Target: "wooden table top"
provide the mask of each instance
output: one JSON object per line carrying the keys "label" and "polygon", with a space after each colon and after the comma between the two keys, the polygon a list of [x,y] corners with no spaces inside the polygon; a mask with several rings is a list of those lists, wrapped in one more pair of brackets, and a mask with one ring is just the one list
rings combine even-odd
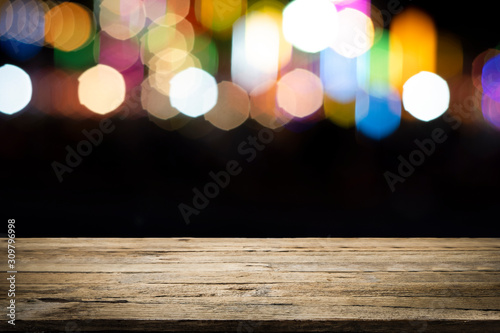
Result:
{"label": "wooden table top", "polygon": [[[8,325],[5,313],[0,324],[0,331],[54,331],[75,332],[116,330],[123,331],[312,332],[500,332],[500,239],[348,238],[274,238],[270,239],[218,238],[17,238],[16,243],[16,326]],[[8,281],[3,277],[0,284],[2,309],[6,312]],[[2,261],[3,276],[7,276],[6,239],[1,241],[5,257]]]}

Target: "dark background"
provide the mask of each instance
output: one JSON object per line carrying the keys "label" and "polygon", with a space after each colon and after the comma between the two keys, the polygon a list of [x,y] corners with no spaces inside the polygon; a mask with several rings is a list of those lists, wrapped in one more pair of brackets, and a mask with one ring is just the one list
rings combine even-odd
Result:
{"label": "dark background", "polygon": [[[153,237],[176,236],[211,237],[284,237],[329,236],[334,237],[393,236],[481,237],[500,236],[499,220],[500,198],[500,133],[485,126],[462,125],[457,131],[440,118],[429,123],[403,122],[395,134],[377,143],[351,130],[342,129],[326,119],[315,124],[281,131],[252,162],[246,162],[245,157],[238,153],[238,146],[261,128],[251,121],[228,133],[203,124],[203,119],[194,120],[181,131],[166,131],[146,117],[121,120],[118,114],[110,119],[117,128],[105,136],[102,143],[59,183],[50,164],[54,161],[64,162],[67,144],[74,148],[84,137],[80,131],[96,128],[99,121],[52,118],[29,108],[16,117],[0,116],[0,206],[3,217],[16,219],[16,237],[49,236],[104,236]],[[439,3],[415,0],[402,2],[404,6],[413,5],[430,12],[439,28],[460,36],[465,50],[465,72],[469,71],[475,55],[498,45],[498,18],[493,3],[478,2],[465,5],[449,1]],[[429,138],[436,127],[447,131],[448,139],[403,183],[398,183],[393,194],[384,178],[384,171],[397,172],[399,154],[406,158],[416,147],[413,140]],[[232,158],[242,164],[242,174],[231,178],[230,184],[197,215],[192,217],[189,225],[185,223],[178,209],[180,203],[192,204],[193,188],[201,189],[210,180],[209,172],[223,170]],[[52,65],[50,49],[23,64],[0,54],[0,63],[12,63],[27,69]],[[386,1],[376,1],[380,9],[388,8]]]}

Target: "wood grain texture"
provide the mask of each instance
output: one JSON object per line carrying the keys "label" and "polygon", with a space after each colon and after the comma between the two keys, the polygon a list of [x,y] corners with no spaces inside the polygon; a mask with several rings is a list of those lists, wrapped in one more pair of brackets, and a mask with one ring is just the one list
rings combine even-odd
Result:
{"label": "wood grain texture", "polygon": [[[295,239],[175,238],[104,239],[100,238],[27,238],[16,240],[16,331],[57,331],[72,332],[95,331],[274,332],[500,332],[500,239],[431,239],[299,238]],[[0,284],[0,302],[6,304],[8,282],[3,278]],[[13,330],[4,318],[0,324],[0,331]],[[2,260],[2,270],[7,272],[6,260]],[[2,239],[2,248],[6,254],[6,241]]]}

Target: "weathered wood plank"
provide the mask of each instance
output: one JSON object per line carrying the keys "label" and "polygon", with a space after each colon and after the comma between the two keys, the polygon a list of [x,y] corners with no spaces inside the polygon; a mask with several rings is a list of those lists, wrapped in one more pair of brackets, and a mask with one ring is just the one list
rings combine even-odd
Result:
{"label": "weathered wood plank", "polygon": [[233,238],[134,238],[132,243],[118,241],[112,238],[54,238],[50,242],[45,238],[25,238],[17,241],[29,243],[32,250],[49,249],[64,249],[76,251],[81,247],[91,250],[108,252],[114,250],[127,251],[148,250],[157,251],[165,250],[174,251],[198,251],[203,250],[212,252],[216,251],[239,250],[253,250],[261,252],[268,251],[281,251],[285,252],[296,251],[301,252],[320,251],[324,248],[342,250],[356,250],[365,248],[376,249],[380,251],[397,251],[401,249],[440,250],[454,250],[458,248],[463,248],[470,251],[488,248],[499,249],[498,238],[483,238],[479,239],[469,238],[344,238]]}
{"label": "weathered wood plank", "polygon": [[[359,283],[352,282],[335,284],[320,282],[283,283],[283,282],[235,284],[227,283],[200,283],[192,284],[176,283],[159,283],[151,284],[139,283],[132,285],[134,293],[127,295],[127,300],[134,299],[140,302],[146,294],[150,297],[229,297],[233,296],[244,297],[257,297],[261,296],[272,297],[291,297],[315,295],[324,297],[333,295],[347,297],[480,297],[491,297],[491,290],[500,287],[499,283],[474,282],[445,284],[436,282],[430,283],[399,283],[395,285],[388,283],[375,283],[367,281]],[[31,285],[23,283],[23,292],[18,299],[28,300],[44,298],[39,294],[67,300],[70,293],[72,300],[83,299],[87,300],[108,298],[110,299],[123,297],[124,288],[122,285],[92,285],[77,283],[62,290],[59,284],[37,284]]]}
{"label": "weathered wood plank", "polygon": [[[500,332],[500,239],[344,239],[319,239],[315,238],[293,239],[207,239],[183,238],[149,239],[32,238],[16,240],[17,271],[16,287],[17,331],[100,331],[109,330],[136,331],[319,332]],[[6,297],[7,281],[2,279],[0,299]],[[3,320],[0,324],[0,330],[12,329]],[[0,265],[6,271],[6,262]],[[5,249],[5,239],[0,242]]]}
{"label": "weathered wood plank", "polygon": [[489,282],[498,283],[500,279],[500,272],[472,272],[460,271],[456,272],[414,272],[409,273],[405,272],[269,272],[265,274],[258,272],[227,272],[223,275],[218,272],[197,272],[191,275],[174,272],[111,273],[105,272],[90,273],[70,272],[47,273],[31,272],[25,272],[17,278],[25,284],[34,284],[38,285],[63,283],[68,284],[80,284],[98,283],[109,285],[113,283],[124,284],[137,284],[141,283],[154,284],[168,283],[173,284],[217,284],[286,283],[303,283],[307,282],[320,283],[325,282],[333,284],[377,282],[393,284],[395,280],[399,283],[436,283],[445,285],[462,282]]}

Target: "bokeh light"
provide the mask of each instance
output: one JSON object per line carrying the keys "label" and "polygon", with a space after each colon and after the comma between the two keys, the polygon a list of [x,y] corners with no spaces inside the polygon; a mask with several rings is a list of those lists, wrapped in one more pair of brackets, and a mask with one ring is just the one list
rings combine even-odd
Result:
{"label": "bokeh light", "polygon": [[448,112],[449,114],[464,123],[469,124],[481,121],[483,120],[481,109],[482,92],[475,87],[470,75],[463,75],[450,80],[449,82],[450,92],[450,106]]}
{"label": "bokeh light", "polygon": [[125,81],[122,75],[115,69],[106,65],[99,64],[83,72],[78,79],[79,83],[78,90],[78,95],[80,102],[90,110],[98,114],[104,115],[118,108],[123,102],[125,98],[126,88]]}
{"label": "bokeh light", "polygon": [[338,13],[339,24],[339,28],[337,36],[331,47],[338,53],[348,58],[355,58],[368,51],[372,46],[374,42],[375,31],[373,23],[370,17],[359,11],[351,8],[346,8]]}
{"label": "bokeh light", "polygon": [[363,54],[356,58],[355,57],[356,63],[356,76],[358,88],[365,91],[369,91],[371,87],[370,86],[370,67],[371,54],[368,52]]}
{"label": "bokeh light", "polygon": [[152,114],[148,112],[148,118],[159,127],[165,130],[170,131],[174,131],[182,129],[194,119],[179,112],[177,115],[167,119],[158,118]]}
{"label": "bokeh light", "polygon": [[205,119],[217,128],[228,131],[237,127],[242,124],[248,119],[250,106],[249,97],[246,91],[232,82],[225,81],[218,84],[218,97],[216,105],[209,112],[204,115]]}
{"label": "bokeh light", "polygon": [[495,101],[500,102],[500,55],[497,55],[487,61],[483,68],[482,75],[482,87],[485,94]]}
{"label": "bokeh light", "polygon": [[290,122],[294,117],[284,112],[278,107],[276,99],[277,93],[277,81],[270,81],[268,82],[263,82],[251,91],[250,96],[250,117],[263,126],[272,129],[278,128]]}
{"label": "bokeh light", "polygon": [[199,34],[195,37],[195,41],[193,46],[192,55],[198,59],[200,63],[201,68],[212,75],[216,75],[218,71],[219,65],[219,53],[216,45],[212,39],[207,35],[203,34]]}
{"label": "bokeh light", "polygon": [[30,102],[32,95],[32,83],[29,75],[23,70],[15,65],[6,64],[0,68],[0,112],[11,115],[25,108]]}
{"label": "bokeh light", "polygon": [[179,114],[179,111],[173,107],[170,102],[170,98],[157,90],[150,84],[150,80],[147,79],[142,82],[141,88],[141,103],[143,108],[150,114],[157,118],[162,120],[166,120],[171,118]]}
{"label": "bokeh light", "polygon": [[484,118],[488,123],[498,130],[500,130],[500,102],[491,98],[488,94],[483,94],[482,103],[482,110]]}
{"label": "bokeh light", "polygon": [[170,81],[170,88],[169,93],[171,104],[174,107],[184,114],[191,117],[197,117],[204,114],[213,108],[216,104],[218,95],[217,84],[214,78],[209,74],[201,69],[192,67],[177,73]]}
{"label": "bokeh light", "polygon": [[436,74],[423,71],[413,76],[404,84],[403,91],[403,103],[405,110],[418,119],[426,122],[434,119],[442,115],[448,109],[450,100],[450,91],[446,81]]}
{"label": "bokeh light", "polygon": [[170,80],[178,73],[192,67],[201,68],[201,63],[196,57],[189,53],[178,49],[167,49],[159,54],[157,59],[154,58],[149,71],[149,80],[152,86],[160,92],[167,96],[170,94]]}
{"label": "bokeh light", "polygon": [[144,78],[144,66],[140,60],[138,59],[135,64],[134,64],[125,70],[120,71],[120,73],[123,77],[126,84],[126,91],[130,91],[135,87],[139,86],[142,82]]}
{"label": "bokeh light", "polygon": [[283,12],[283,30],[285,38],[295,47],[305,52],[314,53],[321,51],[331,45],[337,36],[337,32],[339,27],[339,19],[336,7],[330,0],[294,0],[287,5]]}
{"label": "bokeh light", "polygon": [[256,12],[249,15],[246,20],[245,43],[245,54],[248,64],[254,68],[265,73],[276,74],[278,70],[279,46],[279,27],[271,16]]}
{"label": "bokeh light", "polygon": [[437,42],[436,29],[433,20],[425,13],[415,8],[409,8],[393,18],[390,28],[390,73],[391,85],[397,88],[401,93],[403,84],[412,76],[422,71],[436,72],[436,62]]}
{"label": "bokeh light", "polygon": [[46,4],[39,1],[31,0],[17,0],[13,1],[7,1],[3,3],[0,0],[0,46],[4,52],[13,58],[24,62],[39,53],[44,43],[45,31],[45,11],[49,9]]}
{"label": "bokeh light", "polygon": [[99,21],[101,29],[114,38],[122,40],[128,39],[137,35],[145,27],[146,21],[146,13],[143,0],[129,0],[125,1],[107,0],[102,0],[99,9]]}
{"label": "bokeh light", "polygon": [[136,63],[140,56],[140,50],[138,38],[132,38],[125,40],[115,39],[103,31],[99,33],[99,63],[112,67],[119,71],[126,70]]}
{"label": "bokeh light", "polygon": [[67,52],[76,50],[82,47],[92,39],[95,29],[95,25],[93,15],[87,8],[80,4],[69,2],[63,2],[49,10],[45,15],[45,41],[55,48]]}
{"label": "bokeh light", "polygon": [[486,63],[491,59],[500,54],[500,50],[492,49],[488,49],[474,58],[472,65],[472,78],[474,86],[480,91],[483,92],[482,83],[483,69]]}
{"label": "bokeh light", "polygon": [[181,71],[190,67],[201,67],[199,60],[189,52],[183,50],[172,48],[168,48],[158,53],[148,62],[148,66],[150,70],[150,73],[160,73],[169,75]]}
{"label": "bokeh light", "polygon": [[344,128],[350,128],[355,125],[355,99],[351,102],[345,103],[339,102],[331,98],[325,94],[324,99],[323,107],[324,109],[325,117],[338,126]]}
{"label": "bokeh light", "polygon": [[[265,12],[255,11],[237,21],[233,27],[233,36],[231,66],[232,81],[248,91],[251,91],[263,82],[270,81],[277,79],[278,71],[280,67],[280,54],[283,50],[282,43],[286,43],[280,37],[281,32],[279,18],[269,13]],[[292,50],[290,45],[287,50]]]}
{"label": "bokeh light", "polygon": [[196,0],[196,7],[198,8],[197,19],[205,28],[218,32],[230,29],[235,21],[246,11],[246,0]]}
{"label": "bokeh light", "polygon": [[387,24],[384,20],[384,15],[383,15],[381,10],[375,6],[376,5],[371,4],[369,14],[371,19],[374,26],[375,35],[374,38],[374,43],[376,43],[380,37],[381,32],[385,29]]}
{"label": "bokeh light", "polygon": [[99,62],[99,40],[98,35],[94,35],[88,43],[82,47],[75,50],[66,52],[58,49],[54,49],[54,63],[56,67],[60,68],[64,68],[72,70],[82,70],[86,69],[95,65]]}
{"label": "bokeh light", "polygon": [[378,40],[369,51],[369,58],[370,62],[369,67],[369,90],[371,95],[380,96],[387,96],[391,90],[389,73],[390,69],[389,56],[389,35],[388,31],[384,30],[380,32],[380,36]]}
{"label": "bokeh light", "polygon": [[[188,53],[192,51],[195,41],[194,29],[190,22],[175,14],[168,14],[157,19],[149,26],[147,32],[141,38],[141,58],[144,64],[151,68],[155,66],[154,62],[160,61],[170,63],[180,61],[179,52],[183,52],[184,58],[188,56]],[[176,61],[172,61],[172,55]],[[175,55],[171,52],[178,52]]]}
{"label": "bokeh light", "polygon": [[341,103],[349,103],[355,99],[358,88],[356,68],[357,70],[357,63],[355,59],[346,58],[330,48],[327,48],[320,53],[320,75],[324,88],[326,94],[332,99]]}
{"label": "bokeh light", "polygon": [[[398,126],[401,119],[430,121],[447,111],[467,124],[478,123],[484,118],[494,124],[496,103],[500,101],[500,49],[489,49],[478,55],[471,64],[466,62],[471,55],[465,54],[461,39],[448,31],[437,31],[434,21],[426,12],[411,6],[404,9],[394,3],[379,9],[368,0],[191,0],[91,0],[93,11],[78,2],[30,0],[0,0],[0,49],[17,63],[26,61],[40,54],[38,59],[53,61],[45,71],[31,70],[34,90],[32,107],[50,115],[81,118],[108,113],[133,100],[135,114],[140,116],[137,100],[155,121],[163,121],[169,129],[183,127],[192,117],[205,130],[216,128],[228,131],[242,125],[250,117],[262,126],[274,128],[286,125],[289,130],[305,129],[324,117],[341,127],[348,128],[354,125],[369,137],[381,139]],[[408,112],[395,111],[398,98]],[[385,128],[379,119],[386,119],[389,123]],[[45,47],[52,49],[40,53]]]}
{"label": "bokeh light", "polygon": [[32,77],[33,81],[33,96],[31,104],[37,110],[56,117],[66,117],[79,120],[89,117],[93,114],[81,104],[78,98],[78,77],[80,73],[76,72],[69,72],[59,69],[43,69],[34,73]]}
{"label": "bokeh light", "polygon": [[463,48],[460,39],[453,35],[448,33],[441,33],[438,35],[437,68],[437,74],[438,74],[445,79],[456,77],[462,75],[464,58],[463,53]]}
{"label": "bokeh light", "polygon": [[165,15],[167,7],[167,1],[163,0],[144,0],[144,7],[146,18],[151,22]]}
{"label": "bokeh light", "polygon": [[33,90],[32,105],[37,110],[53,116],[58,115],[57,109],[55,105],[59,100],[64,100],[67,95],[60,93],[66,83],[67,75],[63,70],[57,69],[56,70],[50,69],[41,69],[32,74]]}
{"label": "bokeh light", "polygon": [[170,13],[182,18],[185,18],[188,14],[190,10],[190,5],[191,1],[181,0],[167,0],[167,4],[166,11],[168,13]]}
{"label": "bokeh light", "polygon": [[359,91],[356,98],[355,113],[356,123],[356,127],[361,133],[370,138],[376,140],[380,140],[390,135],[399,127],[401,116],[401,101],[398,93],[394,91],[385,96],[372,96],[363,91]]}
{"label": "bokeh light", "polygon": [[279,33],[279,68],[282,68],[286,66],[290,63],[292,56],[293,47],[286,39],[283,32],[283,11],[285,7],[283,3],[278,0],[259,0],[253,3],[248,10],[248,13],[259,13],[264,14],[268,17],[272,19],[278,27]]}
{"label": "bokeh light", "polygon": [[323,101],[323,86],[319,77],[308,71],[303,69],[296,69],[291,72],[286,74],[279,80],[277,88],[277,100],[279,107],[283,108],[286,112],[295,117],[302,118],[309,116],[321,108]]}
{"label": "bokeh light", "polygon": [[337,9],[339,12],[347,8],[354,9],[363,13],[366,15],[370,15],[370,0],[330,0],[336,5]]}

